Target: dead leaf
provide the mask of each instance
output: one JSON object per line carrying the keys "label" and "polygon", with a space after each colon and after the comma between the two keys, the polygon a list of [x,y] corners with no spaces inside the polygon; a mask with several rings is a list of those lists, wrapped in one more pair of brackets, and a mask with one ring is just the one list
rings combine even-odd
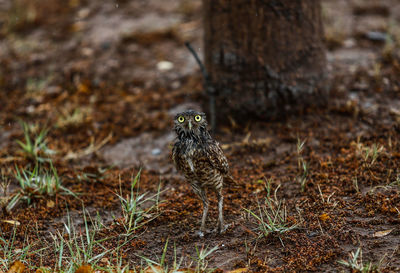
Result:
{"label": "dead leaf", "polygon": [[175,271],[176,270],[172,270],[169,272],[180,273],[192,273],[197,272],[193,269],[187,268],[181,268],[183,269],[179,269]]}
{"label": "dead leaf", "polygon": [[392,232],[393,230],[394,229],[390,229],[391,230],[378,231],[374,233],[373,237],[382,237],[386,236]]}
{"label": "dead leaf", "polygon": [[25,268],[25,266],[22,262],[18,261],[14,262],[13,264],[10,268],[7,273],[20,273],[24,272]]}
{"label": "dead leaf", "polygon": [[159,266],[157,265],[152,265],[147,267],[146,267],[144,271],[144,273],[161,273],[165,271]]}
{"label": "dead leaf", "polygon": [[324,213],[320,215],[319,218],[321,221],[326,221],[330,219],[330,216],[326,213]]}
{"label": "dead leaf", "polygon": [[231,270],[233,271],[229,271],[226,273],[239,273],[248,272],[248,269],[246,268],[238,268],[240,269]]}
{"label": "dead leaf", "polygon": [[9,157],[1,158],[0,159],[0,163],[3,163],[1,164],[5,163],[10,162],[23,160],[23,157],[7,156]]}
{"label": "dead leaf", "polygon": [[395,116],[400,116],[400,111],[398,109],[394,108],[390,108],[390,109],[389,113]]}
{"label": "dead leaf", "polygon": [[[88,93],[89,91],[89,86],[85,83],[79,83],[78,88],[77,88],[79,93]],[[80,29],[76,30],[79,31],[79,30]]]}
{"label": "dead leaf", "polygon": [[34,272],[37,273],[43,273],[52,272],[51,268],[47,267],[48,268],[41,267],[43,268],[39,268]]}
{"label": "dead leaf", "polygon": [[77,273],[92,273],[94,272],[93,268],[89,265],[82,265],[74,272]]}
{"label": "dead leaf", "polygon": [[54,208],[55,204],[56,203],[52,200],[47,200],[46,204],[47,208]]}
{"label": "dead leaf", "polygon": [[244,143],[248,143],[251,135],[251,132],[248,132],[244,139],[241,141]]}
{"label": "dead leaf", "polygon": [[13,225],[19,226],[20,224],[20,222],[19,221],[11,220],[2,220],[2,222],[7,223]]}

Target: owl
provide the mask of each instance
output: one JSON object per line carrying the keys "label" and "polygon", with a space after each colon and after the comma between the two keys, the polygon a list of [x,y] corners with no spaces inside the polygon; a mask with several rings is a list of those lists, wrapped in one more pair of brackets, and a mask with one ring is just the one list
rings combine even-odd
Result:
{"label": "owl", "polygon": [[215,192],[218,198],[218,221],[216,230],[222,233],[226,230],[227,226],[224,225],[223,210],[223,196],[222,191],[224,180],[230,178],[228,162],[218,142],[212,138],[207,129],[207,124],[206,117],[204,113],[192,110],[188,110],[176,115],[174,119],[174,127],[177,137],[176,141],[173,146],[172,157],[176,169],[183,174],[195,193],[199,196],[203,204],[203,211],[200,230],[197,235],[204,237],[206,219],[208,214],[209,202],[207,195],[207,190],[211,190]]}

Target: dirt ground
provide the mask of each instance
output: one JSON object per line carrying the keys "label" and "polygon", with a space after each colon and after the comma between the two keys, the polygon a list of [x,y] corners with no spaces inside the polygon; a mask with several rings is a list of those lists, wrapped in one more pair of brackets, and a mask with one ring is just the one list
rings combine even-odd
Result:
{"label": "dirt ground", "polygon": [[[60,240],[68,238],[68,219],[72,219],[77,234],[85,238],[85,230],[96,230],[95,240],[108,239],[94,246],[90,254],[77,254],[74,268],[83,263],[91,264],[96,270],[116,270],[126,265],[138,270],[147,266],[144,257],[159,262],[166,244],[166,261],[171,269],[175,258],[182,259],[181,268],[194,268],[196,264],[196,249],[219,247],[206,258],[206,270],[227,271],[244,268],[250,272],[344,272],[353,270],[339,261],[348,261],[350,253],[362,249],[362,264],[372,263],[370,272],[400,272],[400,172],[400,2],[392,0],[371,1],[322,0],[323,5],[330,91],[328,107],[321,109],[307,109],[302,115],[276,121],[249,121],[247,125],[221,124],[215,137],[221,143],[230,163],[231,172],[237,183],[225,185],[225,217],[230,226],[225,234],[206,234],[205,239],[196,236],[203,207],[189,186],[173,167],[170,156],[173,140],[172,117],[182,109],[199,108],[198,101],[203,98],[201,72],[183,43],[188,40],[202,57],[202,31],[201,0],[121,0],[115,1],[69,0],[62,4],[52,0],[45,5],[39,0],[0,0],[0,158],[3,184],[10,183],[0,200],[2,208],[0,224],[3,246],[0,250],[0,271],[7,271],[14,260],[21,260],[30,271],[47,268],[51,271],[67,265],[73,255],[65,249],[60,259]],[[34,167],[32,160],[24,154],[16,140],[24,141],[21,120],[32,125],[33,134],[40,128],[48,128],[47,147],[56,152],[49,155],[64,187],[73,192],[74,196],[63,191],[50,195],[34,195],[30,203],[22,199],[9,211],[6,206],[21,190],[16,177],[16,169]],[[134,230],[125,244],[121,244],[124,217],[118,195],[129,195],[132,178],[141,170],[138,193],[159,194],[157,200],[144,202],[140,209],[153,208],[143,213],[143,225]],[[268,194],[270,198],[283,201],[287,212],[287,224],[297,227],[284,233],[259,236],[258,223],[248,210],[258,213]],[[208,227],[216,225],[216,201],[213,195]],[[12,255],[6,255],[5,242],[13,241]],[[84,217],[100,218],[85,225]],[[27,244],[31,246],[26,256],[20,256]],[[304,140],[303,150],[297,149]]]}

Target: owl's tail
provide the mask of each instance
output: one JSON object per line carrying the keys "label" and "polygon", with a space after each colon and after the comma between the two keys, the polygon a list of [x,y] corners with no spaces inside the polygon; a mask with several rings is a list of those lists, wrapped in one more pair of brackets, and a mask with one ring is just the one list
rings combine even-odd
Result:
{"label": "owl's tail", "polygon": [[239,183],[235,180],[234,179],[230,174],[228,174],[223,177],[224,181],[224,183],[233,185],[238,186],[239,186]]}

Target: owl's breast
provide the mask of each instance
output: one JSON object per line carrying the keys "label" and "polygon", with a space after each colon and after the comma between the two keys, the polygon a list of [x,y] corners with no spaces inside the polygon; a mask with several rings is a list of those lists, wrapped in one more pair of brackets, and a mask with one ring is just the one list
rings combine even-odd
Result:
{"label": "owl's breast", "polygon": [[200,146],[196,143],[190,142],[179,143],[182,145],[177,145],[173,154],[175,164],[180,171],[185,175],[187,179],[192,180],[202,180],[215,172],[215,168],[211,165],[206,152],[204,148]]}
{"label": "owl's breast", "polygon": [[196,173],[196,169],[198,169],[198,160],[201,153],[197,148],[194,147],[190,149],[187,149],[185,154],[183,156],[185,167],[186,172],[194,174]]}
{"label": "owl's breast", "polygon": [[203,168],[204,164],[203,159],[202,161],[203,156],[201,150],[193,147],[194,148],[188,149],[184,152],[186,153],[181,154],[181,159],[182,169],[186,175],[187,174],[188,174],[192,176],[197,174],[196,173],[198,172],[199,168]]}
{"label": "owl's breast", "polygon": [[185,168],[190,170],[190,172],[193,172],[194,174],[195,170],[192,157],[186,156],[185,155],[185,160],[187,165],[186,167],[188,168]]}

